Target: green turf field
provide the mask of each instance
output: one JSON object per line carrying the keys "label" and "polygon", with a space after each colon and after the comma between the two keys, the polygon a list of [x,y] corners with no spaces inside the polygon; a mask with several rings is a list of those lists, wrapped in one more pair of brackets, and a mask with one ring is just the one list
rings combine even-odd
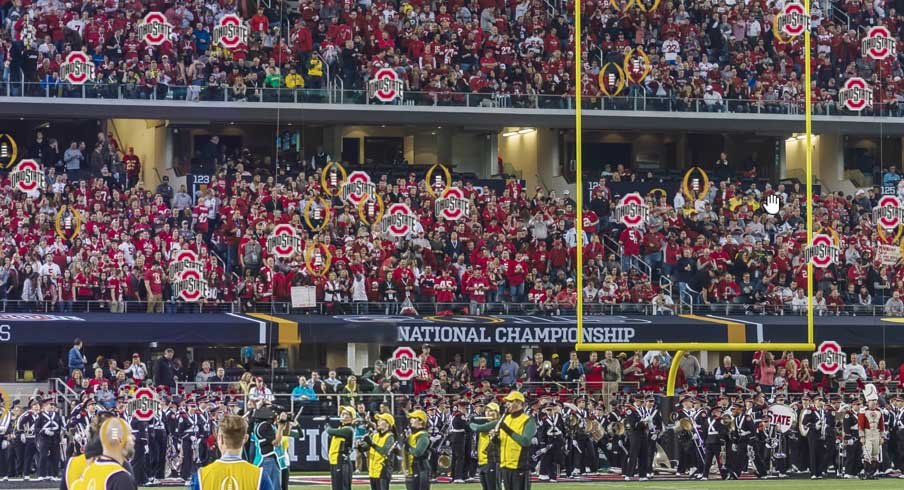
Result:
{"label": "green turf field", "polygon": [[[698,490],[702,489],[763,490],[845,490],[858,489],[877,490],[904,490],[904,479],[891,478],[876,481],[844,480],[826,480],[812,481],[808,480],[718,481],[697,482],[693,481],[651,481],[645,482],[601,481],[582,483],[561,483],[557,484],[535,483],[531,485],[531,490],[588,490],[592,488],[600,487],[610,490],[620,489],[631,490]],[[431,487],[440,490],[481,490],[478,484],[435,484]],[[326,487],[324,485],[291,485],[291,490]],[[361,485],[354,485],[352,490],[369,490],[369,486]],[[390,489],[404,490],[404,486],[395,484]],[[149,490],[158,489],[162,487],[141,487]]]}

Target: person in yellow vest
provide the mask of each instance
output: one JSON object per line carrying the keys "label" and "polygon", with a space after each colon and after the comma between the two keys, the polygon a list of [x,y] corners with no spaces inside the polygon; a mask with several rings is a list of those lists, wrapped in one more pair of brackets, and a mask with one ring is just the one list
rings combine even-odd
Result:
{"label": "person in yellow vest", "polygon": [[392,470],[392,462],[391,458],[392,450],[395,444],[395,438],[392,432],[395,422],[394,417],[387,413],[381,413],[374,416],[376,423],[376,431],[366,435],[362,440],[367,450],[368,472],[371,490],[388,490],[391,482]]}
{"label": "person in yellow vest", "polygon": [[129,424],[119,417],[109,417],[101,426],[98,432],[102,447],[102,454],[96,457],[93,462],[86,467],[80,479],[71,486],[72,490],[136,490],[137,486],[133,477],[126,467],[129,457],[133,454],[135,442]]}
{"label": "person in yellow vest", "polygon": [[356,416],[355,408],[343,405],[340,409],[340,427],[326,429],[330,437],[329,450],[329,458],[332,490],[350,490],[351,486],[353,469],[350,458],[350,450],[353,444],[354,432],[352,424]]}
{"label": "person in yellow vest", "polygon": [[269,477],[265,476],[262,468],[242,460],[242,451],[244,444],[248,438],[248,425],[243,417],[235,415],[226,415],[219,424],[216,440],[221,455],[219,459],[201,468],[194,473],[189,488],[193,490],[273,490],[274,486]]}
{"label": "person in yellow vest", "polygon": [[523,394],[513,390],[503,399],[506,403],[506,413],[500,421],[498,427],[490,432],[491,437],[499,436],[499,480],[504,490],[527,490],[530,485],[530,450],[536,431],[536,421],[524,412],[525,399]]}
{"label": "person in yellow vest", "polygon": [[[103,451],[102,445],[98,434],[101,426],[106,420],[115,416],[112,412],[100,412],[90,421],[88,429],[89,432],[84,454],[76,455],[72,457],[67,461],[60,487],[61,490],[71,490],[76,481],[80,479],[86,469]],[[93,399],[88,404],[94,404]]]}
{"label": "person in yellow vest", "polygon": [[431,473],[429,458],[430,458],[430,437],[426,430],[428,418],[426,413],[422,410],[415,410],[408,413],[410,433],[405,443],[407,461],[402,465],[409,469],[406,478],[407,490],[429,490]]}
{"label": "person in yellow vest", "polygon": [[477,433],[477,449],[478,469],[482,490],[498,490],[498,468],[499,456],[498,437],[494,438],[489,434],[498,426],[500,407],[496,402],[486,404],[484,417],[474,417],[469,424],[471,431]]}

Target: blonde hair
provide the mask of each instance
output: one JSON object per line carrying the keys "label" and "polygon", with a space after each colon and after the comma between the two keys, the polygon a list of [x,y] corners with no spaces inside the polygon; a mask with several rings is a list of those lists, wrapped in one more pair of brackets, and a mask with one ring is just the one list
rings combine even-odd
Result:
{"label": "blonde hair", "polygon": [[226,415],[219,425],[219,432],[227,449],[239,449],[243,446],[247,430],[247,423],[243,417],[236,415]]}

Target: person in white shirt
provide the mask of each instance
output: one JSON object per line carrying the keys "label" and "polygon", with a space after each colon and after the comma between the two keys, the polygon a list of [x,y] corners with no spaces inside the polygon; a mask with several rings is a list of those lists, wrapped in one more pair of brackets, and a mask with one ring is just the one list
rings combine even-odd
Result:
{"label": "person in white shirt", "polygon": [[271,390],[267,388],[262,377],[257,377],[255,380],[255,385],[249,390],[248,397],[249,401],[256,403],[261,401],[266,402],[273,402],[274,398]]}
{"label": "person in white shirt", "polygon": [[134,383],[139,386],[143,385],[148,373],[148,369],[145,363],[142,362],[139,354],[134,352],[129,366],[125,371],[126,376],[131,377]]}
{"label": "person in white shirt", "polygon": [[850,362],[844,366],[842,380],[845,382],[856,382],[859,380],[867,380],[867,374],[863,366],[858,361],[857,354],[852,353],[850,356]]}

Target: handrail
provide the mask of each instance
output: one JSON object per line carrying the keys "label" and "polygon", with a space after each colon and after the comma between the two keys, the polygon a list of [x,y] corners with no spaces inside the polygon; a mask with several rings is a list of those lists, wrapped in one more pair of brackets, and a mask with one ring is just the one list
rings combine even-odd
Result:
{"label": "handrail", "polygon": [[[408,315],[402,314],[403,302],[355,302],[340,304],[332,302],[317,302],[313,308],[294,308],[290,302],[258,302],[251,308],[244,308],[238,302],[212,301],[194,303],[163,301],[165,314],[263,313],[280,315],[315,314],[327,316],[336,315],[372,315],[429,316],[440,310],[450,310],[458,314],[469,315],[471,303],[461,301],[452,303],[414,302],[409,305],[417,312]],[[692,294],[684,290],[679,292],[679,302],[676,306],[680,313],[692,313],[723,315],[805,316],[804,307],[789,304],[779,305],[747,303],[703,303],[696,300]],[[57,313],[65,315],[84,313],[109,313],[108,301],[92,300],[69,302],[64,310],[59,303],[54,304],[48,301],[35,302],[16,300],[2,300],[0,304],[0,313]],[[482,303],[481,314],[494,315],[568,316],[575,315],[574,305],[551,302],[547,304],[500,302]],[[652,303],[603,303],[585,300],[585,315],[592,316],[635,315],[655,315],[663,308]],[[904,317],[904,312],[887,311],[883,304],[863,305],[816,306],[816,316],[883,316]],[[144,301],[123,301],[123,313],[110,313],[116,315],[146,313],[148,303]],[[671,280],[660,280],[672,290]]]}
{"label": "handrail", "polygon": [[79,399],[79,395],[72,389],[68,385],[62,378],[50,378],[49,381],[51,389],[54,392],[63,399],[63,415],[67,417],[72,408]]}

